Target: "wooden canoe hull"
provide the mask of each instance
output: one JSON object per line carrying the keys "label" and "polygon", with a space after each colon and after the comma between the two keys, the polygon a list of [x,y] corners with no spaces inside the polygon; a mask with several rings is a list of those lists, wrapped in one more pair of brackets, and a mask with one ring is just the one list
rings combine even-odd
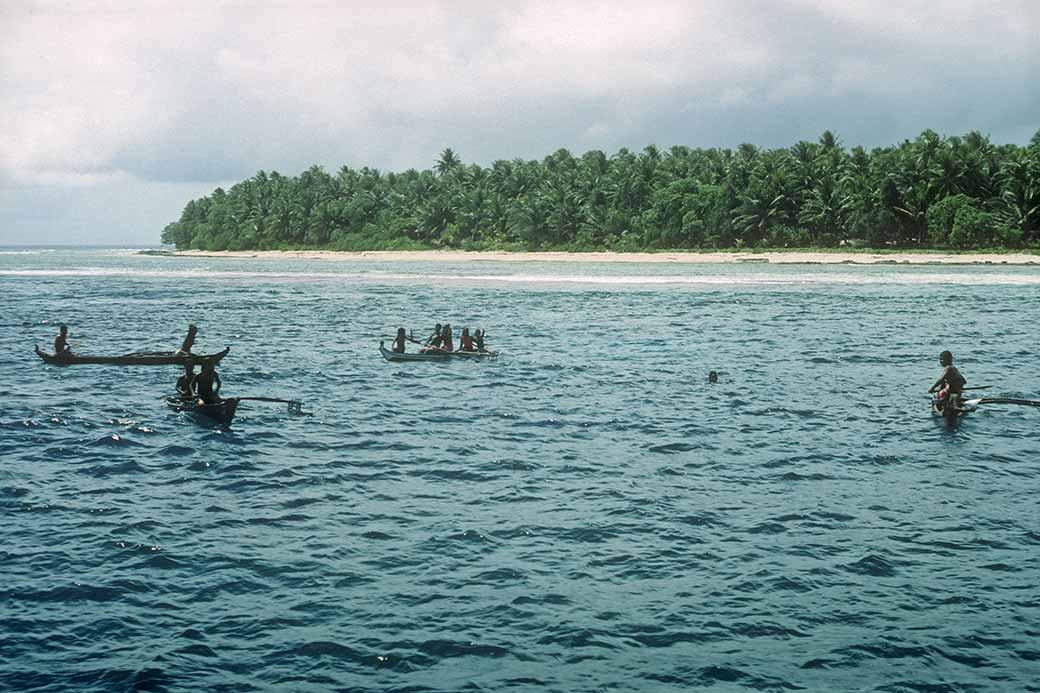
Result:
{"label": "wooden canoe hull", "polygon": [[226,398],[217,403],[207,404],[199,404],[195,398],[185,398],[179,395],[173,395],[165,398],[168,406],[176,411],[192,413],[201,423],[214,423],[222,427],[230,427],[236,413],[238,404],[238,398]]}
{"label": "wooden canoe hull", "polygon": [[126,354],[119,356],[96,356],[72,354],[65,356],[58,356],[42,351],[36,345],[35,352],[46,363],[59,366],[80,365],[154,366],[167,365],[184,365],[190,362],[196,365],[201,365],[207,362],[218,363],[229,353],[230,347],[226,347],[223,351],[208,355],[186,354],[175,352],[139,352]]}
{"label": "wooden canoe hull", "polygon": [[417,361],[436,361],[443,362],[455,359],[480,359],[493,358],[497,356],[497,352],[462,352],[458,351],[452,352],[433,350],[423,352],[399,353],[386,349],[383,342],[380,342],[379,348],[382,356],[388,361],[394,362]]}
{"label": "wooden canoe hull", "polygon": [[936,396],[932,400],[932,412],[942,417],[948,425],[952,425],[956,423],[960,417],[975,410],[975,406],[966,407],[959,396],[952,402],[944,402]]}

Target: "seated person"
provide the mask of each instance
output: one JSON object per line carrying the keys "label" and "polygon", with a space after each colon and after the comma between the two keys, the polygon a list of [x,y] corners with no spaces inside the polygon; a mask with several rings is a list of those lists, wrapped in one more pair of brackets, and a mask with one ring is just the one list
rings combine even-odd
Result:
{"label": "seated person", "polygon": [[459,346],[459,351],[466,352],[471,352],[476,351],[474,340],[470,335],[468,327],[464,327],[461,332]]}
{"label": "seated person", "polygon": [[406,335],[405,328],[399,326],[396,337],[391,346],[391,350],[395,353],[405,353],[405,343],[407,339]]}
{"label": "seated person", "polygon": [[420,351],[423,352],[441,348],[443,343],[443,331],[442,326],[438,323],[437,328],[438,332],[427,339],[424,346]]}
{"label": "seated person", "polygon": [[219,391],[221,386],[221,382],[219,376],[216,372],[214,363],[210,360],[203,363],[201,372],[194,378],[192,387],[193,393],[200,404],[212,404],[220,402]]}
{"label": "seated person", "polygon": [[60,327],[59,334],[54,337],[54,356],[71,356],[71,351],[68,345],[68,330],[67,325],[62,324]]}
{"label": "seated person", "polygon": [[943,351],[939,358],[940,363],[944,368],[939,378],[929,390],[930,394],[939,391],[935,399],[938,409],[944,409],[947,405],[959,409],[964,386],[968,383],[966,379],[953,364],[953,357],[951,351]]}
{"label": "seated person", "polygon": [[192,383],[195,378],[194,363],[190,361],[184,364],[184,373],[176,380],[176,388],[177,394],[184,398],[190,398],[192,393]]}

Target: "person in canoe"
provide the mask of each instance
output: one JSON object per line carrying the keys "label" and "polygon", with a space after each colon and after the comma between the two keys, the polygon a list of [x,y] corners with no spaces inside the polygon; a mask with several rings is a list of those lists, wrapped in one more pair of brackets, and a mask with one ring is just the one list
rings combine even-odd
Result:
{"label": "person in canoe", "polygon": [[474,339],[470,334],[468,327],[464,327],[460,335],[458,351],[465,352],[472,352],[476,351]]}
{"label": "person in canoe", "polygon": [[446,351],[450,352],[454,350],[453,341],[453,332],[450,324],[446,323],[442,328],[441,338],[439,348]]}
{"label": "person in canoe", "polygon": [[192,393],[192,386],[195,378],[194,365],[193,361],[187,361],[184,366],[184,373],[176,380],[176,392],[183,399],[187,399],[191,397]]}
{"label": "person in canoe", "polygon": [[951,351],[943,351],[938,359],[943,370],[939,378],[929,390],[930,393],[937,393],[935,400],[938,409],[942,410],[949,406],[959,409],[964,386],[968,383],[966,379],[953,364],[953,357]]}
{"label": "person in canoe", "polygon": [[430,335],[425,341],[423,346],[420,350],[420,353],[441,347],[442,335],[442,326],[439,322],[436,326],[434,334]]}
{"label": "person in canoe", "polygon": [[405,343],[407,339],[405,328],[399,327],[397,331],[396,337],[391,346],[391,350],[395,353],[405,353]]}
{"label": "person in canoe", "polygon": [[71,351],[68,344],[68,329],[67,325],[62,324],[59,329],[59,333],[55,336],[53,344],[55,356],[71,356]]}
{"label": "person in canoe", "polygon": [[183,341],[181,346],[178,352],[184,354],[190,354],[195,342],[197,331],[197,327],[194,323],[189,323],[187,335]]}
{"label": "person in canoe", "polygon": [[202,365],[202,370],[193,380],[192,390],[199,403],[206,404],[219,403],[222,399],[218,396],[221,385],[220,379],[215,369],[215,364],[211,361],[205,361]]}
{"label": "person in canoe", "polygon": [[478,328],[474,331],[473,341],[477,351],[481,352],[485,352],[486,350],[484,342],[485,334],[484,336],[484,331]]}

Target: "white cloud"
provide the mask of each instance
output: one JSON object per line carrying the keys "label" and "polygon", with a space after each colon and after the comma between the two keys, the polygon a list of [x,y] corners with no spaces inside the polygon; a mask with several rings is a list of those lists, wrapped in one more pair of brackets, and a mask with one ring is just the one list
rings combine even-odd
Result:
{"label": "white cloud", "polygon": [[[391,167],[430,166],[441,149],[451,145],[468,161],[542,156],[561,147],[614,149],[657,145],[728,146],[744,141],[775,146],[814,136],[807,128],[834,128],[848,144],[888,144],[926,129],[983,130],[996,138],[1028,136],[1040,121],[1039,53],[1034,46],[1040,23],[1040,5],[1024,0],[993,4],[960,0],[876,4],[871,0],[786,0],[782,2],[670,1],[622,4],[598,1],[495,3],[422,0],[374,3],[321,1],[55,2],[7,2],[0,6],[0,188],[111,186],[125,180],[204,183],[243,178],[262,168],[294,173],[312,164]],[[6,227],[20,214],[15,200],[0,218]]]}

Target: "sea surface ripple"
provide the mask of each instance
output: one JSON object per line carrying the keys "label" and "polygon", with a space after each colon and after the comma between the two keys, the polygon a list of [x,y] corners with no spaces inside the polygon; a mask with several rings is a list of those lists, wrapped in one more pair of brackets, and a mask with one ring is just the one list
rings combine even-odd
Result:
{"label": "sea surface ripple", "polygon": [[[950,430],[931,417],[924,392],[938,374],[937,353],[948,347],[973,385],[992,384],[991,395],[1040,399],[1036,349],[1040,322],[1040,267],[825,267],[324,262],[158,258],[123,250],[63,250],[0,254],[0,509],[4,530],[0,553],[0,691],[601,691],[614,690],[1039,691],[1040,683],[1040,409],[981,409]],[[300,398],[307,415],[293,416],[276,404],[244,403],[231,430],[208,428],[164,407],[178,368],[52,367],[32,355],[33,342],[48,346],[59,322],[69,323],[75,350],[89,354],[175,348],[189,319],[201,325],[196,352],[233,348],[221,368],[225,394]],[[486,329],[500,359],[478,363],[386,363],[376,349],[400,324],[423,334],[444,321]]]}

